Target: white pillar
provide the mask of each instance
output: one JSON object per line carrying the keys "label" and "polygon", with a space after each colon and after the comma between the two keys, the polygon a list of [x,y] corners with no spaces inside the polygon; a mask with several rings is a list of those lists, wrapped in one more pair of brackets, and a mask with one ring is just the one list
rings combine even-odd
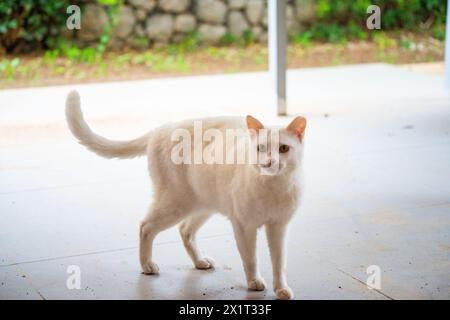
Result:
{"label": "white pillar", "polygon": [[449,87],[450,89],[450,0],[448,0],[447,3],[447,7],[446,26],[446,30],[445,49],[445,83],[448,89]]}
{"label": "white pillar", "polygon": [[287,41],[286,18],[286,0],[269,0],[268,7],[269,44],[269,70],[272,80],[274,96],[274,103],[277,109],[277,115],[286,115],[287,112],[286,107],[286,47]]}

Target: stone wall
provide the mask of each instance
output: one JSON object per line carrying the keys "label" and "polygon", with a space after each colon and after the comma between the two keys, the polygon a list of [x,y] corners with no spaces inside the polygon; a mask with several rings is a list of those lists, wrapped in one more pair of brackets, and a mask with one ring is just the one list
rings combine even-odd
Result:
{"label": "stone wall", "polygon": [[[139,48],[155,45],[162,45],[181,41],[189,33],[196,31],[202,43],[211,44],[218,44],[224,36],[228,34],[237,37],[242,37],[244,33],[250,31],[255,41],[260,42],[267,42],[267,0],[125,0],[116,15],[116,23],[111,34],[110,46],[114,48],[132,47]],[[82,44],[93,43],[99,39],[103,31],[104,25],[108,23],[108,16],[105,8],[101,6],[94,0],[88,0],[84,8],[81,21],[81,29],[75,32],[76,39]],[[287,24],[289,33],[294,34],[298,32],[303,24],[314,18],[314,0],[288,0],[287,13]]]}

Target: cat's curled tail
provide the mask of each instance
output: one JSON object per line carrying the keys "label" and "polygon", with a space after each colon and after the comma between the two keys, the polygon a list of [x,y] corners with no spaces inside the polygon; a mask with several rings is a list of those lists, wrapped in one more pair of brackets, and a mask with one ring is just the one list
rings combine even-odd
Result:
{"label": "cat's curled tail", "polygon": [[85,121],[80,106],[80,97],[77,91],[71,91],[68,95],[66,101],[66,119],[70,130],[80,143],[90,150],[103,157],[110,158],[121,158],[125,159],[145,155],[150,134],[149,133],[135,139],[127,141],[114,141],[100,136],[93,132]]}

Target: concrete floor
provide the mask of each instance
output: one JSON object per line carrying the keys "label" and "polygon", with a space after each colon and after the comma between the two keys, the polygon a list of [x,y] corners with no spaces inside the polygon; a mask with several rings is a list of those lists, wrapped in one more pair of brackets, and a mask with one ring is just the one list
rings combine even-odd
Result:
{"label": "concrete floor", "polygon": [[[288,278],[297,299],[450,299],[450,91],[443,88],[443,75],[414,72],[382,64],[330,68],[293,70],[288,73],[289,115],[302,114],[308,118],[305,161],[306,188],[302,208],[292,223],[289,245]],[[217,215],[200,230],[200,246],[218,262],[214,271],[200,271],[193,268],[180,242],[176,228],[163,232],[157,239],[154,253],[161,270],[160,276],[141,276],[137,255],[138,223],[145,213],[152,196],[151,184],[147,176],[145,159],[123,160],[104,160],[77,145],[66,129],[63,107],[66,94],[73,86],[55,87],[0,91],[0,299],[275,299],[271,287],[264,293],[247,292],[245,285],[244,274],[228,221]],[[240,74],[74,86],[80,91],[86,118],[97,132],[113,138],[130,138],[164,122],[195,116],[253,114],[268,123],[285,124],[292,118],[276,118],[270,103],[270,81],[266,73]],[[261,231],[258,248],[263,276],[271,284],[271,271],[264,235]],[[67,269],[71,264],[81,267],[81,290],[66,289]],[[381,271],[381,290],[371,290],[366,287],[367,266],[378,265]]]}

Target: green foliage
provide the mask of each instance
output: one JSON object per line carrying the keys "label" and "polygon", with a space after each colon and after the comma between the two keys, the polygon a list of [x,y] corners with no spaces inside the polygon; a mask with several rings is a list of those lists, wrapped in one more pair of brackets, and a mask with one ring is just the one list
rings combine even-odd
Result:
{"label": "green foliage", "polygon": [[20,61],[20,59],[16,57],[10,60],[8,59],[3,59],[0,63],[0,75],[5,78],[12,80],[18,68]]}
{"label": "green foliage", "polygon": [[139,37],[135,37],[132,41],[134,42],[134,47],[139,49],[143,49],[148,48],[150,43],[149,39],[145,36],[137,36]]}
{"label": "green foliage", "polygon": [[305,48],[310,46],[313,35],[311,31],[304,31],[306,32],[301,32],[294,37],[294,41],[295,43],[304,47],[306,47]]}
{"label": "green foliage", "polygon": [[237,44],[241,46],[247,46],[252,44],[256,41],[255,40],[253,33],[251,30],[245,30],[242,35],[243,36],[236,36],[230,33],[226,33],[221,39],[220,44],[226,46]]}
{"label": "green foliage", "polygon": [[396,45],[396,41],[393,39],[387,36],[385,33],[381,32],[377,32],[376,34],[375,32],[373,39],[376,44],[377,44],[378,48],[383,49],[383,50],[386,49],[394,47]]}
{"label": "green foliage", "polygon": [[97,3],[104,6],[116,6],[121,2],[118,0],[97,0]]}
{"label": "green foliage", "polygon": [[23,48],[31,44],[34,46],[39,45],[45,46],[49,38],[56,36],[65,25],[66,18],[67,16],[65,10],[71,4],[69,0],[54,0],[50,1],[42,0],[2,0],[0,3],[0,45],[8,51],[11,51],[21,44]]}
{"label": "green foliage", "polygon": [[[38,48],[49,49],[59,49],[66,52],[69,49],[61,47],[61,42],[59,38],[66,22],[68,16],[66,12],[67,7],[72,4],[84,5],[81,0],[2,0],[0,3],[0,46],[4,48],[7,52],[18,51],[22,51],[27,48],[34,49]],[[97,46],[96,51],[101,53],[105,51],[111,36],[111,32],[116,21],[117,13],[124,0],[97,0],[98,4],[105,6],[109,19],[109,23],[105,26]],[[80,59],[84,61],[93,61],[93,53],[92,49],[86,50],[71,48],[69,52],[63,53],[71,59]]]}
{"label": "green foliage", "polygon": [[182,49],[182,51],[187,52],[191,52],[198,48],[200,41],[200,36],[198,32],[194,31],[189,33],[185,36],[185,38],[181,41],[180,45]]}
{"label": "green foliage", "polygon": [[343,26],[347,25],[351,22],[358,24],[362,27],[365,23],[367,16],[367,8],[372,4],[380,6],[382,14],[382,29],[402,28],[411,29],[417,29],[419,25],[429,19],[434,19],[437,24],[441,24],[445,21],[446,9],[446,1],[440,0],[318,0],[316,6],[316,14],[318,22],[325,23],[329,23],[336,22]]}
{"label": "green foliage", "polygon": [[158,72],[180,72],[184,73],[190,71],[190,67],[186,60],[186,54],[168,54],[164,51],[158,52],[152,51],[148,51],[141,54],[128,54],[128,53],[117,56],[114,60],[115,68],[120,70],[125,64],[138,65],[142,65],[153,71]]}
{"label": "green foliage", "polygon": [[198,32],[194,31],[187,34],[180,42],[176,44],[172,44],[168,45],[168,52],[171,54],[179,54],[184,53],[191,52],[195,51],[198,47],[200,43],[200,37]]}
{"label": "green foliage", "polygon": [[443,40],[445,37],[445,30],[444,25],[446,17],[446,7],[447,1],[441,0],[316,0],[315,7],[316,18],[308,25],[304,29],[312,33],[310,34],[301,33],[293,39],[295,42],[306,46],[310,40],[321,40],[331,42],[344,42],[348,39],[365,39],[370,36],[374,38],[378,31],[374,30],[367,30],[366,21],[368,17],[367,8],[372,4],[380,6],[381,12],[381,29],[386,31],[396,29],[404,29],[413,31],[430,30],[432,34],[436,39]]}
{"label": "green foliage", "polygon": [[445,39],[445,25],[441,25],[439,26],[435,26],[432,31],[432,36],[436,39],[442,41],[446,40]]}
{"label": "green foliage", "polygon": [[353,21],[350,21],[347,27],[347,32],[349,37],[354,39],[361,40],[365,40],[367,37],[367,33],[358,25]]}
{"label": "green foliage", "polygon": [[164,56],[157,55],[153,61],[149,66],[153,71],[158,72],[181,72],[186,73],[190,71],[190,68],[186,61],[183,55],[172,56],[174,55]]}
{"label": "green foliage", "polygon": [[96,49],[101,53],[105,52],[111,37],[111,33],[115,24],[117,23],[117,14],[120,7],[123,4],[121,0],[97,0],[98,3],[106,6],[106,10],[108,17],[108,23],[104,26],[103,31]]}
{"label": "green foliage", "polygon": [[71,62],[79,62],[88,64],[99,63],[103,54],[106,50],[111,37],[111,33],[116,22],[117,14],[118,10],[124,1],[121,0],[96,0],[100,4],[105,5],[109,23],[105,25],[101,36],[98,43],[95,47],[80,48],[77,44],[73,43],[62,37],[54,37],[48,40],[48,47],[51,48],[44,53],[44,62],[50,65],[54,65],[57,59],[61,57],[66,58]]}
{"label": "green foliage", "polygon": [[76,45],[71,43],[66,40],[58,39],[55,45],[56,47],[53,49],[46,51],[44,55],[44,62],[49,65],[55,64],[58,58],[66,58],[72,62],[79,62],[88,64],[92,64],[97,62],[101,60],[102,53],[91,47],[84,48],[80,48]]}
{"label": "green foliage", "polygon": [[399,43],[400,47],[404,49],[411,49],[413,47],[414,43],[412,40],[405,38],[406,39],[401,39]]}
{"label": "green foliage", "polygon": [[320,18],[325,18],[330,15],[331,9],[331,1],[324,0],[320,0],[317,2],[316,11],[317,16],[320,20]]}
{"label": "green foliage", "polygon": [[332,23],[328,24],[318,24],[316,27],[315,25],[312,29],[312,33],[315,39],[321,39],[334,43],[342,42],[346,40],[346,36],[344,32],[344,28],[340,27],[337,23]]}
{"label": "green foliage", "polygon": [[220,42],[223,45],[231,45],[237,42],[238,38],[235,36],[229,33],[226,33],[222,38]]}
{"label": "green foliage", "polygon": [[254,43],[255,41],[254,36],[251,30],[247,30],[243,32],[242,37],[243,43],[246,47],[247,46]]}

